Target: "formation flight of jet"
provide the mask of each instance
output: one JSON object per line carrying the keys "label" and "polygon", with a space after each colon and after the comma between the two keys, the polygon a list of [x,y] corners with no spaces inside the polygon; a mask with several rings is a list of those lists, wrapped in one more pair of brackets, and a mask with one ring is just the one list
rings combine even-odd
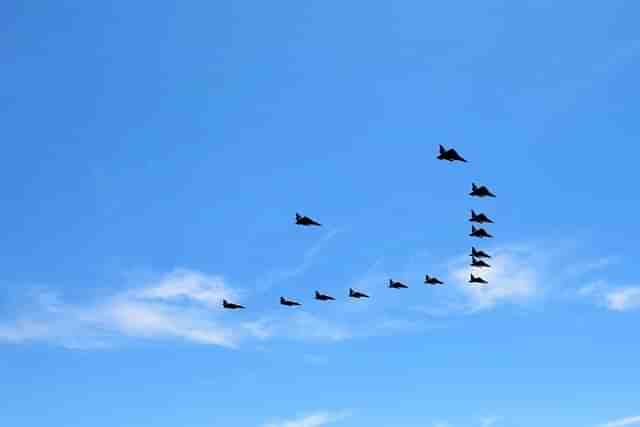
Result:
{"label": "formation flight of jet", "polygon": [[296,224],[306,226],[321,226],[321,224],[306,216],[303,216],[298,213],[296,213]]}
{"label": "formation flight of jet", "polygon": [[430,276],[427,274],[425,277],[424,283],[426,284],[433,285],[443,284],[443,282],[438,279],[438,278]]}
{"label": "formation flight of jet", "polygon": [[292,300],[288,300],[283,297],[280,297],[280,303],[281,305],[290,306],[300,306],[301,304],[297,302]]}
{"label": "formation flight of jet", "polygon": [[483,186],[478,186],[474,183],[472,183],[472,190],[469,194],[470,196],[479,197],[496,197],[486,186],[482,185]]}
{"label": "formation flight of jet", "polygon": [[472,257],[472,261],[470,265],[473,267],[482,268],[489,268],[490,266],[489,264],[484,261],[480,259],[476,259],[475,257]]}
{"label": "formation flight of jet", "polygon": [[468,235],[472,237],[485,238],[492,238],[493,236],[487,232],[484,228],[477,228],[474,226],[472,226],[472,232]]}
{"label": "formation flight of jet", "polygon": [[349,297],[356,298],[369,298],[369,296],[368,295],[358,291],[354,291],[351,287],[349,290]]}
{"label": "formation flight of jet", "polygon": [[241,305],[228,302],[226,299],[223,299],[223,308],[228,309],[244,309],[245,307]]}
{"label": "formation flight of jet", "polygon": [[489,282],[480,277],[474,276],[471,272],[470,277],[468,283],[489,284],[487,283]]}
{"label": "formation flight of jet", "polygon": [[471,210],[471,217],[468,221],[473,222],[480,224],[490,223],[492,224],[495,222],[489,218],[483,213],[478,214],[473,210]]}
{"label": "formation flight of jet", "polygon": [[474,248],[473,246],[472,249],[470,256],[480,259],[483,258],[491,258],[491,256],[485,252],[481,250],[476,250],[475,246]]}
{"label": "formation flight of jet", "polygon": [[320,293],[317,291],[315,291],[315,299],[317,300],[324,301],[335,300],[335,298],[325,294]]}
{"label": "formation flight of jet", "polygon": [[395,281],[391,279],[389,279],[389,286],[387,287],[397,289],[408,288],[408,286],[398,281]]}
{"label": "formation flight of jet", "polygon": [[439,154],[437,158],[440,160],[446,160],[450,162],[457,161],[464,162],[468,162],[463,157],[459,155],[455,149],[446,149],[443,145],[439,145]]}

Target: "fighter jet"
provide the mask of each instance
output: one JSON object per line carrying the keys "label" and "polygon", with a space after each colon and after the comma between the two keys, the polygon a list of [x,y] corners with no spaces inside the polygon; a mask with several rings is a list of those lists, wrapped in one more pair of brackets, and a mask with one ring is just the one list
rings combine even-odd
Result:
{"label": "fighter jet", "polygon": [[244,309],[245,307],[241,305],[228,302],[226,299],[223,299],[223,308],[228,309]]}
{"label": "fighter jet", "polygon": [[389,279],[389,286],[387,287],[397,289],[408,288],[408,286],[400,282]]}
{"label": "fighter jet", "polygon": [[470,196],[481,197],[497,197],[485,186],[478,186],[474,183],[472,183],[472,190],[469,194]]}
{"label": "fighter jet", "polygon": [[490,266],[489,264],[482,260],[472,257],[471,267],[484,268],[489,268]]}
{"label": "fighter jet", "polygon": [[472,231],[469,236],[473,237],[484,238],[492,238],[493,236],[487,232],[484,228],[476,228],[476,227],[472,225]]}
{"label": "fighter jet", "polygon": [[492,257],[485,252],[481,250],[476,250],[475,247],[472,247],[472,250],[470,256],[480,259],[483,258],[490,258]]}
{"label": "fighter jet", "polygon": [[437,158],[440,160],[446,160],[450,162],[457,161],[464,162],[468,162],[463,157],[459,155],[455,149],[446,149],[443,145],[439,145],[439,154]]}
{"label": "fighter jet", "polygon": [[315,291],[315,299],[317,300],[324,301],[335,300],[335,298],[325,294],[322,294],[317,291]]}
{"label": "fighter jet", "polygon": [[321,224],[317,222],[306,216],[303,216],[298,213],[296,213],[296,224],[306,226],[321,226]]}
{"label": "fighter jet", "polygon": [[468,283],[475,283],[484,284],[488,284],[488,281],[485,280],[480,277],[478,277],[474,276],[471,272],[470,277]]}
{"label": "fighter jet", "polygon": [[489,223],[494,223],[494,221],[490,219],[483,213],[478,214],[473,210],[471,210],[471,217],[468,221],[478,223],[480,224]]}
{"label": "fighter jet", "polygon": [[435,277],[429,276],[428,273],[425,277],[424,283],[426,284],[433,285],[443,284],[444,283]]}
{"label": "fighter jet", "polygon": [[354,291],[351,287],[349,290],[349,297],[356,298],[369,298],[369,296],[361,292],[357,291]]}
{"label": "fighter jet", "polygon": [[283,297],[280,297],[280,303],[281,305],[290,306],[300,306],[301,304],[297,302],[292,300],[288,300]]}

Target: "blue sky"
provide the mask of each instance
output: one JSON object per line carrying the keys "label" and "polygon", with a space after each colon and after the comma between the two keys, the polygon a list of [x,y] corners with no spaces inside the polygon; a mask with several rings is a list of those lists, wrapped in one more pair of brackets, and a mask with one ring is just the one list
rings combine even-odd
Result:
{"label": "blue sky", "polygon": [[[538,2],[333,2],[85,2],[81,1],[5,2],[0,8],[3,61],[1,104],[3,153],[0,166],[2,258],[0,265],[0,425],[102,426],[375,427],[537,426],[616,427],[640,425],[639,369],[640,288],[634,258],[637,251],[637,180],[640,53],[639,5],[623,2]],[[492,242],[477,245],[494,255],[487,288],[468,287],[469,211],[472,207],[495,219]],[[438,144],[455,147],[470,163],[452,164],[436,161]],[[499,197],[476,201],[467,196],[472,181],[488,185]],[[323,228],[299,228],[292,223],[296,211],[325,223]],[[223,296],[249,307],[243,312],[226,312],[219,306]],[[345,298],[349,286],[370,293],[371,300],[356,301]],[[421,284],[425,272],[443,278],[446,286],[434,288]],[[338,301],[324,304],[311,299],[315,289],[335,295]],[[295,310],[277,305],[280,294],[302,301]],[[405,281],[409,290],[387,290],[388,278]]]}

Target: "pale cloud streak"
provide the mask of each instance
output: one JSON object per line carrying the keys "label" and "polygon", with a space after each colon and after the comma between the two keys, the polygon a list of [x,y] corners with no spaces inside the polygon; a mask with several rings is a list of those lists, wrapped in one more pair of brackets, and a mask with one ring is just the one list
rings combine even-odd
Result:
{"label": "pale cloud streak", "polygon": [[473,269],[474,275],[480,276],[488,281],[489,285],[472,285],[468,283],[472,269],[468,266],[469,258],[457,260],[450,265],[449,274],[458,290],[464,296],[465,304],[456,306],[463,307],[470,312],[476,312],[490,310],[501,304],[508,303],[521,304],[541,295],[543,292],[539,270],[540,262],[532,255],[534,251],[523,252],[506,249],[494,249],[492,253],[494,257],[488,260],[491,265],[490,269]]}
{"label": "pale cloud streak", "polygon": [[610,421],[606,423],[598,425],[597,427],[623,427],[640,425],[640,416],[633,416]]}
{"label": "pale cloud streak", "polygon": [[234,348],[242,337],[256,335],[261,331],[241,324],[233,327],[223,321],[212,307],[220,304],[222,299],[236,297],[237,293],[226,285],[221,277],[185,270],[175,270],[143,286],[119,292],[99,300],[80,304],[65,304],[54,294],[46,292],[36,296],[37,308],[20,314],[12,321],[0,325],[0,339],[15,343],[42,340],[57,343],[69,348],[105,348],[121,337],[153,339],[164,338],[175,338],[202,344],[210,344]]}
{"label": "pale cloud streak", "polygon": [[293,267],[270,272],[265,277],[261,277],[257,286],[260,291],[266,291],[276,284],[299,276],[305,273],[313,264],[321,250],[325,248],[342,230],[337,229],[333,229],[324,234],[313,246],[304,252],[301,263]]}
{"label": "pale cloud streak", "polygon": [[629,286],[619,287],[611,286],[604,282],[600,281],[582,287],[577,290],[577,294],[582,297],[586,297],[594,299],[598,305],[606,308],[611,311],[620,312],[634,311],[640,309],[640,286]]}
{"label": "pale cloud streak", "polygon": [[327,411],[323,411],[292,419],[266,423],[261,427],[320,427],[336,423],[336,422],[340,421],[349,416],[348,412],[332,413]]}

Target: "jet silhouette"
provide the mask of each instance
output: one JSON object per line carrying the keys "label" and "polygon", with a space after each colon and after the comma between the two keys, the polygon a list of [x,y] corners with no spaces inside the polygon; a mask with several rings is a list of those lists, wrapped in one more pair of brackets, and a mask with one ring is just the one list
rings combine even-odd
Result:
{"label": "jet silhouette", "polygon": [[280,297],[280,303],[281,305],[290,306],[300,306],[301,304],[297,302],[292,300],[288,300],[283,297]]}
{"label": "jet silhouette", "polygon": [[474,183],[472,183],[472,190],[469,194],[470,196],[481,197],[497,197],[485,186],[478,186]]}
{"label": "jet silhouette", "polygon": [[306,216],[303,216],[298,213],[296,213],[296,224],[306,226],[321,226],[321,224],[317,222]]}
{"label": "jet silhouette", "polygon": [[317,300],[324,301],[335,300],[335,298],[325,294],[322,294],[317,291],[315,291],[315,299]]}
{"label": "jet silhouette", "polygon": [[444,283],[435,277],[429,276],[428,273],[425,277],[424,283],[426,284],[435,285],[442,284]]}
{"label": "jet silhouette", "polygon": [[470,277],[468,283],[475,283],[484,284],[488,284],[488,281],[485,280],[480,277],[478,277],[474,276],[471,272]]}
{"label": "jet silhouette", "polygon": [[468,221],[478,223],[480,224],[489,223],[494,223],[494,221],[490,219],[483,213],[478,214],[473,210],[471,210],[471,217]]}
{"label": "jet silhouette", "polygon": [[349,297],[356,298],[369,298],[369,296],[368,295],[361,292],[355,291],[351,288],[349,290]]}
{"label": "jet silhouette", "polygon": [[472,231],[469,236],[473,237],[484,238],[492,238],[493,236],[487,232],[484,228],[477,228],[474,226],[472,226]]}
{"label": "jet silhouette", "polygon": [[447,150],[444,146],[440,145],[439,146],[439,154],[437,158],[440,160],[446,160],[450,162],[457,161],[464,162],[468,162],[463,157],[459,155],[455,149],[449,149]]}
{"label": "jet silhouette", "polygon": [[480,259],[483,258],[490,258],[492,257],[485,252],[481,250],[476,250],[475,247],[472,247],[472,250],[470,256]]}
{"label": "jet silhouette", "polygon": [[243,306],[238,304],[230,303],[225,299],[223,299],[223,308],[228,309],[244,309],[245,307]]}
{"label": "jet silhouette", "polygon": [[397,281],[393,281],[392,279],[389,279],[389,288],[393,288],[397,289],[408,288],[408,286],[402,283]]}
{"label": "jet silhouette", "polygon": [[482,260],[472,257],[471,267],[484,268],[489,268],[490,266],[489,264]]}

